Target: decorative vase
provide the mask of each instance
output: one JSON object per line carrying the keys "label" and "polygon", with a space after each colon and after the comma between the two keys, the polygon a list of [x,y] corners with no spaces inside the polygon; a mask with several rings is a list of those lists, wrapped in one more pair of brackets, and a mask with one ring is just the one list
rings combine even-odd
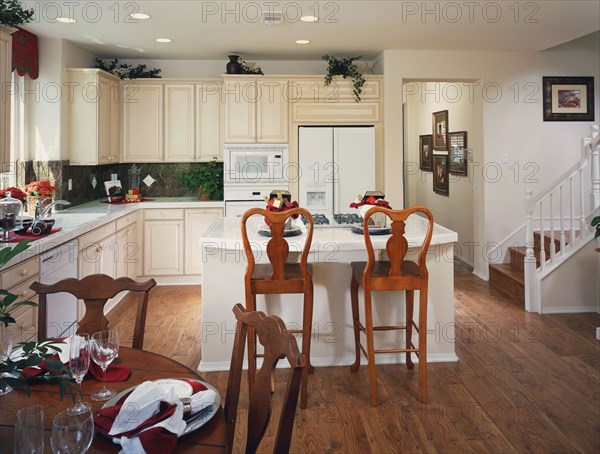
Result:
{"label": "decorative vase", "polygon": [[241,74],[242,70],[241,64],[240,64],[238,55],[230,55],[227,57],[231,60],[227,63],[226,68],[227,75],[228,74]]}
{"label": "decorative vase", "polygon": [[27,210],[30,216],[34,216],[35,214],[35,207],[37,203],[38,202],[44,199],[48,199],[42,205],[42,209],[44,208],[52,202],[52,198],[51,197],[43,196],[33,196],[29,195],[31,196],[27,196]]}

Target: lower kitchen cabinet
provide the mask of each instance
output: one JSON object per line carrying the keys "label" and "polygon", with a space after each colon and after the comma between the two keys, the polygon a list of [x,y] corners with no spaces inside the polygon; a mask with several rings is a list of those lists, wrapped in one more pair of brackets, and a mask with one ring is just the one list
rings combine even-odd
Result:
{"label": "lower kitchen cabinet", "polygon": [[[29,288],[32,283],[39,280],[39,258],[37,256],[2,271],[0,277],[1,287],[18,296],[18,301],[31,301],[37,303],[38,298],[35,292]],[[38,311],[37,307],[27,306],[22,306],[11,312],[11,316],[15,319],[16,324],[9,326],[12,334],[13,345],[23,342],[29,341],[37,338],[37,321]]]}
{"label": "lower kitchen cabinet", "polygon": [[200,237],[212,223],[216,219],[223,216],[223,209],[219,208],[211,208],[207,209],[189,209],[185,210],[185,274],[190,275],[201,274],[203,261],[202,254],[202,249],[200,243]]}
{"label": "lower kitchen cabinet", "polygon": [[139,245],[137,224],[135,214],[118,219],[117,224],[116,242],[117,246],[117,256],[115,277],[128,277],[132,279],[136,279],[138,274],[141,252]]}
{"label": "lower kitchen cabinet", "polygon": [[184,268],[183,250],[184,244],[184,209],[145,209],[144,214],[144,237],[143,272],[144,276],[163,276],[182,275]]}
{"label": "lower kitchen cabinet", "polygon": [[202,251],[200,245],[200,237],[212,222],[223,215],[223,208],[207,208],[203,209],[144,209],[143,258],[143,275],[147,277],[160,276],[172,276],[199,275],[202,271]]}

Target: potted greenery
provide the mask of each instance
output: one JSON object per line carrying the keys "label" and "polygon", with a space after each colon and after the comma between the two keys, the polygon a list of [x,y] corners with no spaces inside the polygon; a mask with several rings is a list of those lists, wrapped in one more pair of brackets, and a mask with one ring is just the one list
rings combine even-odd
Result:
{"label": "potted greenery", "polygon": [[590,226],[595,227],[595,234],[594,238],[596,238],[600,237],[600,216],[596,216],[592,219],[591,224],[592,225]]}
{"label": "potted greenery", "polygon": [[361,98],[362,88],[365,82],[364,76],[359,72],[358,67],[353,63],[363,57],[361,56],[339,59],[325,54],[322,59],[328,61],[327,73],[325,77],[325,86],[329,86],[332,82],[334,76],[341,76],[345,79],[349,77],[353,80],[353,92],[355,96],[356,102],[360,102]]}
{"label": "potted greenery", "polygon": [[13,27],[21,24],[30,22],[32,20],[34,13],[34,9],[24,9],[20,1],[18,0],[3,0],[0,4],[0,24]]}
{"label": "potted greenery", "polygon": [[198,200],[222,200],[223,194],[223,170],[222,165],[215,160],[206,163],[200,164],[194,166],[190,166],[187,170],[182,171],[179,176],[179,182],[186,187],[197,191]]}

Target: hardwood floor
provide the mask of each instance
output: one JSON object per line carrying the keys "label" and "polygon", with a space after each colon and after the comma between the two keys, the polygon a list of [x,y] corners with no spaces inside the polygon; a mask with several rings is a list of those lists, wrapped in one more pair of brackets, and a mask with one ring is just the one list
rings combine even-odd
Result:
{"label": "hardwood floor", "polygon": [[[346,367],[317,368],[309,383],[309,408],[297,411],[291,451],[295,453],[526,453],[596,453],[600,452],[600,343],[595,338],[595,327],[600,325],[600,314],[575,314],[545,315],[531,314],[518,307],[504,294],[473,275],[460,273],[455,275],[456,352],[460,360],[455,363],[432,363],[428,364],[429,404],[418,403],[418,374],[400,365],[384,365],[376,367],[381,405],[374,408],[369,405],[369,390],[365,365],[355,375]],[[145,348],[172,357],[194,369],[200,357],[200,307],[199,286],[153,288],[149,305]],[[121,304],[108,317],[124,331],[132,327],[133,313]],[[206,380],[214,384],[224,397],[227,383],[227,372],[203,373]],[[280,410],[285,369],[276,373],[276,392],[273,397],[275,412]],[[259,452],[272,452],[275,428],[269,428]],[[242,452],[245,426],[239,423],[235,452]],[[239,422],[247,416],[242,404]],[[241,402],[248,401],[244,385]]]}

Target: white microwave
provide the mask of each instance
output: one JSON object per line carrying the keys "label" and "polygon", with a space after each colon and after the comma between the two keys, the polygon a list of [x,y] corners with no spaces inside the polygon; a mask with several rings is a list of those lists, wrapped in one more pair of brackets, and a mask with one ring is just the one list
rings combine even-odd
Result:
{"label": "white microwave", "polygon": [[287,183],[289,169],[288,144],[231,144],[224,147],[224,184],[258,184]]}

